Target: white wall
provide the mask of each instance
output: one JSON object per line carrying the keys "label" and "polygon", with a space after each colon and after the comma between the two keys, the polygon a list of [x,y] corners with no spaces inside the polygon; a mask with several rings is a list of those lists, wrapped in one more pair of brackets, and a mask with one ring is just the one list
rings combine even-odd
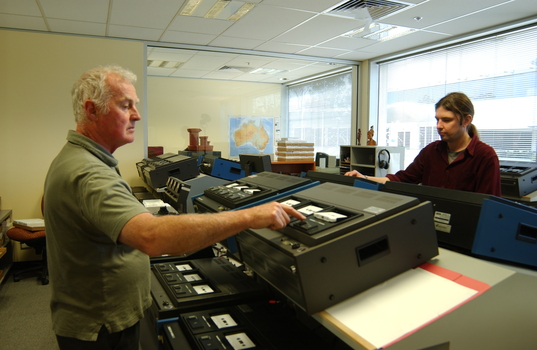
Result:
{"label": "white wall", "polygon": [[281,84],[248,83],[242,82],[156,77],[148,77],[147,81],[148,127],[148,146],[164,146],[164,153],[176,153],[187,148],[190,142],[187,128],[201,128],[200,136],[208,136],[208,141],[214,146],[213,150],[222,152],[222,157],[229,158],[229,116],[244,116],[279,117],[281,110]]}
{"label": "white wall", "polygon": [[[2,46],[0,57],[0,193],[2,209],[12,209],[14,220],[41,216],[40,204],[45,177],[50,163],[64,144],[68,130],[76,128],[70,102],[70,90],[72,85],[84,71],[95,66],[114,63],[130,68],[138,75],[137,92],[141,102],[138,109],[144,111],[144,45],[140,42],[123,40],[90,38],[79,36],[48,34],[6,30],[0,30],[0,42]],[[136,131],[136,140],[131,144],[124,146],[113,154],[119,161],[120,169],[124,178],[132,185],[140,185],[141,181],[138,176],[135,163],[144,157],[145,145],[143,125],[140,121]]]}

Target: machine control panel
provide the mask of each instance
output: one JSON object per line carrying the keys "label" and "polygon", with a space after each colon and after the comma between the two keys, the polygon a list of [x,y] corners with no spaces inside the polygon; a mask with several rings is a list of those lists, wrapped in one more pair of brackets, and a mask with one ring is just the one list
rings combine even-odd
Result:
{"label": "machine control panel", "polygon": [[160,312],[168,316],[174,316],[180,311],[190,310],[205,305],[221,305],[236,300],[254,300],[264,296],[265,290],[253,279],[244,273],[225,258],[201,258],[203,259],[181,260],[157,263],[152,266],[154,285],[152,285],[152,294],[156,304],[160,308]]}
{"label": "machine control panel", "polygon": [[300,220],[293,217],[287,227],[283,229],[283,232],[287,233],[292,230],[295,230],[311,236],[350,220],[365,215],[359,212],[355,212],[337,207],[333,205],[329,205],[305,199],[300,199],[299,197],[292,196],[278,202],[294,207],[299,212],[303,214],[306,218],[305,220]]}
{"label": "machine control panel", "polygon": [[310,179],[287,175],[269,172],[262,172],[247,177],[205,189],[203,196],[196,197],[195,202],[200,211],[220,212],[221,211],[231,210],[249,205],[275,197],[284,195],[284,193],[313,185]]}

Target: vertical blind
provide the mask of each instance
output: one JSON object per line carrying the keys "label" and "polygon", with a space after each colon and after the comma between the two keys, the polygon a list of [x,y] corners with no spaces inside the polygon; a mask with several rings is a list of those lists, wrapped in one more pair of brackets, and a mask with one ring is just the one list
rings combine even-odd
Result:
{"label": "vertical blind", "polygon": [[[459,91],[468,95],[474,104],[475,114],[473,122],[479,132],[482,141],[494,147],[501,160],[536,161],[537,117],[537,26],[516,30],[396,60],[379,63],[379,135],[386,135],[386,145],[406,145],[405,162],[407,166],[426,144],[437,139],[434,104],[449,92]],[[410,134],[410,142],[398,139],[406,132]]]}
{"label": "vertical blind", "polygon": [[351,126],[352,86],[352,76],[351,71],[288,86],[288,135],[292,138],[306,141],[314,144],[315,151],[339,156],[339,145],[350,145]]}

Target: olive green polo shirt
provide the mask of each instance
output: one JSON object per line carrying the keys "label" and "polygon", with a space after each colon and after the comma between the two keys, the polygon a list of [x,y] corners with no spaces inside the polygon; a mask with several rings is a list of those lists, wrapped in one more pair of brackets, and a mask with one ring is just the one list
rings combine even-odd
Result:
{"label": "olive green polo shirt", "polygon": [[144,310],[151,305],[149,256],[117,241],[122,227],[133,217],[148,210],[133,196],[129,185],[122,179],[117,168],[117,160],[105,149],[90,139],[71,130],[68,134],[66,144],[51,164],[45,183],[45,219],[50,283],[52,288],[51,310],[54,330],[57,335],[85,340],[96,340],[100,329],[104,324],[110,332],[117,332],[132,326],[142,318]]}

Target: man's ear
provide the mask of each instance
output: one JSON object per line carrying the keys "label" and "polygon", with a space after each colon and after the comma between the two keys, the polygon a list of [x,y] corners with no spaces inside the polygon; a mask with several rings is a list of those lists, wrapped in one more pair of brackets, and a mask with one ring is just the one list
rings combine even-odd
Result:
{"label": "man's ear", "polygon": [[86,100],[84,103],[84,108],[88,119],[93,120],[97,117],[97,108],[94,102],[90,100]]}
{"label": "man's ear", "polygon": [[465,117],[464,115],[463,126],[466,127],[472,122],[473,118],[471,115],[466,115]]}

